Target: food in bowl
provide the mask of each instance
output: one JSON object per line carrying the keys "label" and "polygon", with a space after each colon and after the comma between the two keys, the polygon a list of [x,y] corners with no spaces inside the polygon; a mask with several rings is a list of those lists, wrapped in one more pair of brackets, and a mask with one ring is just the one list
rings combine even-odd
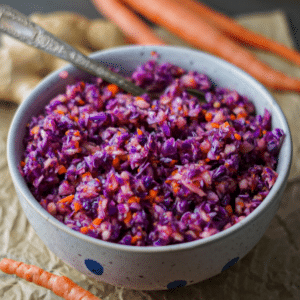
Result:
{"label": "food in bowl", "polygon": [[[153,99],[148,95],[136,97],[123,92],[113,85],[96,78],[89,82],[82,81],[66,87],[65,93],[57,95],[45,108],[44,113],[34,117],[28,125],[23,158],[19,169],[34,196],[49,213],[70,228],[95,238],[115,243],[139,246],[162,246],[187,242],[205,238],[224,230],[239,222],[252,212],[265,199],[276,180],[277,157],[285,135],[282,129],[271,129],[271,114],[266,109],[263,115],[256,115],[254,106],[250,100],[233,90],[215,86],[206,75],[195,71],[187,71],[169,62],[162,62],[155,56],[140,66],[130,75],[133,82],[152,93],[161,93],[161,97]],[[196,89],[203,93],[206,102],[202,103],[198,98],[188,93],[187,88]]]}

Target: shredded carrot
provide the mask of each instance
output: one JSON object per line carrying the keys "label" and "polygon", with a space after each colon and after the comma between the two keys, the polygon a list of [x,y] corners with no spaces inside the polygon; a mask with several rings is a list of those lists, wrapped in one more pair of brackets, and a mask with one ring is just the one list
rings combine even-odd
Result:
{"label": "shredded carrot", "polygon": [[126,216],[124,220],[125,225],[126,224],[129,224],[130,220],[131,222],[132,216],[132,215],[130,211],[129,211]]}
{"label": "shredded carrot", "polygon": [[237,133],[234,134],[235,139],[240,140],[241,140],[241,135]]}
{"label": "shredded carrot", "polygon": [[84,226],[80,228],[80,232],[84,234],[87,234],[89,230],[88,227]]}
{"label": "shredded carrot", "polygon": [[149,195],[152,199],[156,197],[158,193],[158,190],[151,189],[149,192]]}
{"label": "shredded carrot", "polygon": [[80,105],[84,105],[85,103],[85,101],[81,99],[79,99],[78,101],[77,99],[77,104]]}
{"label": "shredded carrot", "polygon": [[21,161],[20,164],[21,167],[24,167],[25,165],[25,161]]}
{"label": "shredded carrot", "polygon": [[74,137],[75,136],[79,137],[80,135],[80,133],[77,129],[74,133]]}
{"label": "shredded carrot", "polygon": [[76,202],[74,204],[74,211],[77,212],[82,208],[82,205],[80,203]]}
{"label": "shredded carrot", "polygon": [[90,172],[87,172],[81,175],[82,178],[89,176],[87,177],[91,176],[91,173]]}
{"label": "shredded carrot", "polygon": [[239,201],[238,200],[237,205],[241,206],[239,207],[244,207],[245,206],[243,202]]}
{"label": "shredded carrot", "polygon": [[117,157],[115,157],[112,162],[113,167],[116,169],[118,169],[120,166],[120,159]]}
{"label": "shredded carrot", "polygon": [[237,119],[245,118],[249,115],[247,113],[243,112],[237,114]]}
{"label": "shredded carrot", "polygon": [[170,167],[172,167],[179,161],[177,160],[172,159],[172,160],[169,164]]}
{"label": "shredded carrot", "polygon": [[63,115],[65,114],[64,111],[58,109],[54,111],[57,113]]}
{"label": "shredded carrot", "polygon": [[89,227],[88,225],[88,230],[92,230],[96,228],[95,227],[93,223],[90,223]]}
{"label": "shredded carrot", "polygon": [[100,218],[95,218],[92,223],[95,225],[100,225],[102,223],[102,219]]}
{"label": "shredded carrot", "polygon": [[263,135],[264,135],[268,132],[265,130],[262,131]]}
{"label": "shredded carrot", "polygon": [[74,195],[71,195],[67,196],[59,200],[57,203],[71,203],[73,201],[74,197]]}
{"label": "shredded carrot", "polygon": [[234,214],[233,213],[233,210],[231,205],[227,205],[225,208],[226,210],[229,214],[230,215]]}
{"label": "shredded carrot", "polygon": [[107,87],[107,89],[111,92],[113,96],[116,95],[119,90],[119,87],[115,84],[109,84]]}
{"label": "shredded carrot", "polygon": [[211,123],[211,125],[212,127],[217,129],[218,128],[221,126],[217,123],[213,123],[215,122]]}
{"label": "shredded carrot", "polygon": [[141,236],[136,235],[134,236],[133,236],[131,240],[131,244],[133,245],[137,243],[137,241],[141,240]]}
{"label": "shredded carrot", "polygon": [[205,162],[210,162],[210,159],[209,158],[205,158]]}
{"label": "shredded carrot", "polygon": [[39,126],[37,125],[35,126],[31,129],[30,133],[33,135],[37,134],[39,131]]}
{"label": "shredded carrot", "polygon": [[128,200],[128,204],[135,203],[139,203],[140,201],[140,197],[134,196],[130,197]]}
{"label": "shredded carrot", "polygon": [[227,127],[231,125],[227,122],[229,121],[225,121],[223,125],[225,126],[223,127]]}
{"label": "shredded carrot", "polygon": [[230,118],[232,121],[237,119],[236,118],[236,117],[233,113],[232,115],[231,113]]}
{"label": "shredded carrot", "polygon": [[179,191],[180,189],[180,186],[177,182],[173,181],[171,184],[173,190],[176,195]]}
{"label": "shredded carrot", "polygon": [[140,135],[144,134],[143,133],[143,131],[142,130],[138,128],[137,130],[137,134]]}
{"label": "shredded carrot", "polygon": [[173,176],[178,173],[178,169],[174,170],[171,174]]}
{"label": "shredded carrot", "polygon": [[0,263],[0,270],[8,274],[14,274],[21,278],[25,279],[27,281],[32,282],[38,285],[53,291],[57,296],[61,297],[66,300],[100,300],[100,299],[78,285],[66,276],[59,276],[46,271],[34,265],[30,265],[7,258],[3,258]]}
{"label": "shredded carrot", "polygon": [[58,173],[59,175],[63,174],[67,172],[67,168],[66,170],[65,166],[61,165],[58,167]]}

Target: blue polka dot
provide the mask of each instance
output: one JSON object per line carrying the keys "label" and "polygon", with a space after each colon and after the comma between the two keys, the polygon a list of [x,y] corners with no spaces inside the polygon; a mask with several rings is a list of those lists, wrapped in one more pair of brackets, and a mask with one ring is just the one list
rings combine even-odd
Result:
{"label": "blue polka dot", "polygon": [[170,282],[167,286],[168,289],[173,289],[181,287],[183,287],[188,283],[184,280],[175,280],[177,281]]}
{"label": "blue polka dot", "polygon": [[223,267],[222,271],[224,271],[238,262],[239,258],[240,257],[237,257],[231,260]]}
{"label": "blue polka dot", "polygon": [[90,259],[86,259],[85,262],[86,267],[93,273],[97,275],[102,275],[104,271],[103,266],[99,263],[96,261]]}

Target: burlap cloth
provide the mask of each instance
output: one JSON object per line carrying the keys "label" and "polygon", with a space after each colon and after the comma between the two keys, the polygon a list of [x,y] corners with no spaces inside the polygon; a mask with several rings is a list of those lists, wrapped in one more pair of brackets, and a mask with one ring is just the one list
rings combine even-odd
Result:
{"label": "burlap cloth", "polygon": [[[298,231],[300,227],[300,206],[298,196],[300,192],[300,146],[298,129],[300,124],[300,96],[292,93],[273,94],[286,114],[291,128],[294,142],[294,155],[291,175],[279,210],[262,239],[250,253],[230,269],[212,278],[200,283],[172,291],[154,291],[148,292],[128,290],[97,282],[87,277],[65,264],[46,248],[28,222],[19,204],[10,176],[6,159],[6,144],[8,129],[16,109],[18,105],[5,101],[0,101],[0,258],[7,257],[37,265],[53,273],[67,276],[103,300],[152,299],[162,300],[197,299],[207,300],[224,299],[242,299],[246,300],[261,299],[283,300],[300,299],[300,237]],[[238,17],[241,23],[250,28],[273,38],[289,46],[293,46],[290,34],[284,14],[279,11],[270,13]],[[50,291],[18,278],[0,272],[0,299],[11,300],[60,299]],[[257,53],[261,58],[277,68],[282,70],[291,75],[300,76],[300,69],[285,62],[269,54]],[[112,33],[109,40],[105,34],[99,34],[98,48],[105,48],[125,43],[117,29],[108,25]],[[6,66],[7,78],[2,76],[0,87],[9,82],[10,87],[14,86],[15,77],[9,78],[12,74],[8,72],[9,61],[5,60]],[[180,41],[159,28],[158,33],[170,44],[184,44]],[[24,95],[32,88],[32,84],[23,86],[20,92]],[[8,93],[3,99],[13,100]],[[4,57],[2,52],[2,65],[2,72],[4,67]],[[26,82],[26,71],[23,78]]]}

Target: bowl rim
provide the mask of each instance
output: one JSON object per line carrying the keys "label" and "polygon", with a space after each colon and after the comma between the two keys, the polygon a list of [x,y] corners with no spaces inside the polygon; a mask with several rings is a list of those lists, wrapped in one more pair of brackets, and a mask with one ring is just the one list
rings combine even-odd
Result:
{"label": "bowl rim", "polygon": [[245,218],[238,223],[227,229],[205,238],[189,242],[171,245],[161,246],[138,246],[126,245],[105,241],[88,236],[74,230],[59,221],[44,209],[36,200],[31,193],[18,169],[15,157],[16,150],[16,137],[18,129],[18,123],[27,107],[39,93],[43,91],[47,82],[56,79],[61,71],[71,71],[77,69],[70,64],[51,73],[44,78],[24,100],[18,108],[10,125],[7,142],[7,160],[11,176],[16,189],[30,206],[44,219],[60,230],[81,240],[95,245],[104,248],[125,252],[142,253],[146,254],[168,252],[175,252],[189,250],[220,241],[234,234],[248,224],[252,223],[264,213],[271,204],[274,196],[285,187],[291,166],[292,158],[292,142],[290,130],[285,115],[276,101],[266,88],[260,83],[246,72],[226,61],[220,58],[202,51],[180,46],[142,46],[131,45],[117,47],[92,53],[90,57],[96,59],[101,59],[101,56],[112,53],[116,55],[125,51],[129,52],[133,49],[145,51],[159,51],[163,48],[169,51],[184,52],[187,54],[196,54],[205,59],[213,60],[218,63],[222,64],[222,68],[229,68],[239,75],[242,79],[251,84],[262,93],[274,107],[279,112],[286,136],[284,141],[288,153],[282,156],[286,166],[279,175],[274,185],[267,196],[258,207]]}

